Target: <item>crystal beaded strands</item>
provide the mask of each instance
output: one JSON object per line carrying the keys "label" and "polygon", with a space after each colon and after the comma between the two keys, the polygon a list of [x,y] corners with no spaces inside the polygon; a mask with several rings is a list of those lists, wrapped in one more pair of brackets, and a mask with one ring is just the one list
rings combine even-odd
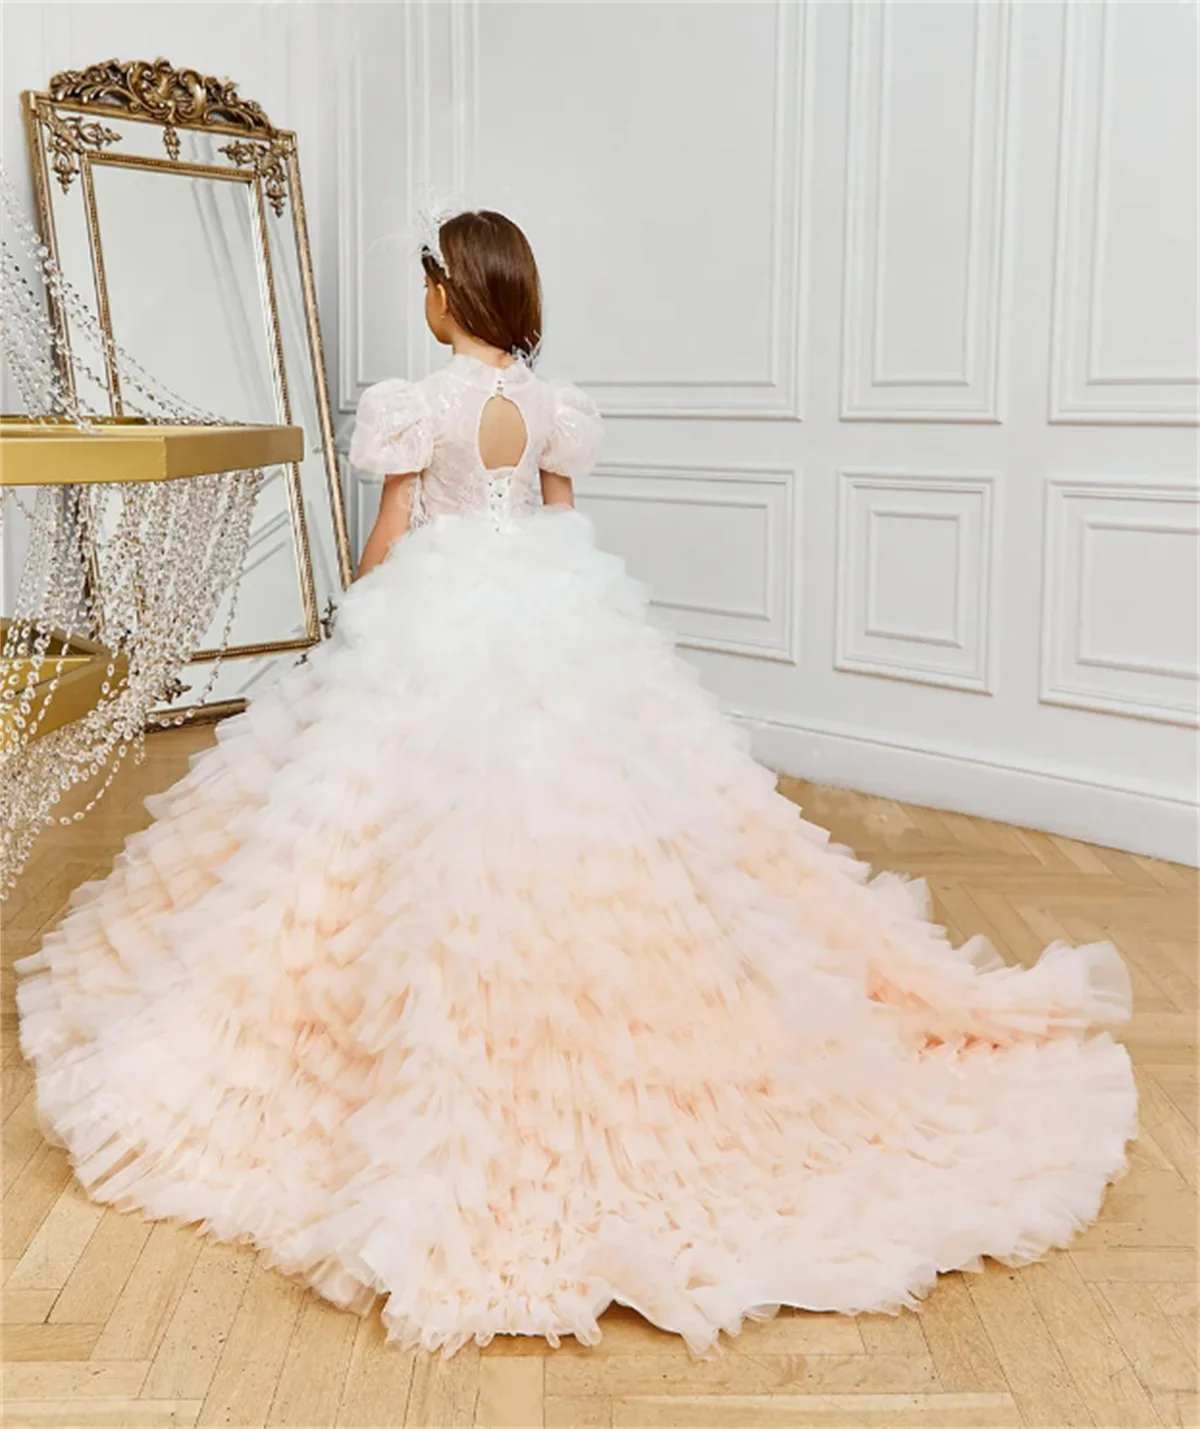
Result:
{"label": "crystal beaded strands", "polygon": [[[217,653],[197,704],[202,706],[212,691],[234,623],[239,582],[263,473],[247,469],[169,481],[90,483],[2,491],[0,526],[17,516],[27,524],[27,551],[11,602],[0,667],[0,899],[9,892],[43,827],[82,820],[106,793],[126,756],[142,761],[148,716],[172,697],[185,664],[205,639],[222,597],[230,595]],[[0,174],[4,229],[0,290],[5,356],[28,421],[57,420],[94,433],[99,415],[80,404],[79,391],[106,392],[110,370],[120,378],[125,413],[155,424],[206,425],[223,422],[165,387],[107,335],[90,306],[65,278],[21,209],[6,175]],[[82,648],[97,652],[104,665],[97,702],[78,718],[54,726],[53,703]],[[71,789],[100,780],[81,807],[66,815],[58,808]],[[48,315],[48,298],[64,319],[72,342]],[[194,711],[169,719],[178,726]]]}

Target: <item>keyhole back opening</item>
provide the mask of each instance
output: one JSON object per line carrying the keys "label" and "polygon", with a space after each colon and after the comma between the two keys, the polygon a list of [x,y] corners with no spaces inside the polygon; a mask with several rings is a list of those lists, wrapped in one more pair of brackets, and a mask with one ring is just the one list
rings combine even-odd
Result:
{"label": "keyhole back opening", "polygon": [[480,416],[477,437],[477,447],[482,465],[489,471],[515,468],[522,462],[528,443],[528,432],[524,418],[517,403],[497,392],[484,401]]}

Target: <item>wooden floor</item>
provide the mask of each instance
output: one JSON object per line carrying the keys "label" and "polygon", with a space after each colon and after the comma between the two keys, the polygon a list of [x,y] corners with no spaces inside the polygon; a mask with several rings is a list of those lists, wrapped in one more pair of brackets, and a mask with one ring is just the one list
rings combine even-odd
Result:
{"label": "wooden floor", "polygon": [[927,874],[941,921],[959,938],[983,930],[1014,960],[1030,963],[1050,940],[1113,937],[1131,965],[1138,1011],[1124,1037],[1137,1065],[1142,1131],[1127,1176],[1109,1191],[1101,1220],[1065,1251],[1016,1272],[988,1261],[985,1273],[944,1275],[918,1315],[849,1317],[791,1312],[745,1330],[715,1362],[691,1362],[680,1342],[621,1310],[607,1313],[598,1349],[506,1338],[444,1360],[386,1347],[377,1313],[361,1322],[260,1266],[251,1252],[202,1241],[194,1232],[101,1210],[78,1192],[62,1152],[45,1145],[36,1127],[31,1076],[16,1047],[12,960],[33,949],[78,882],[105,872],[127,833],[149,820],[140,800],[184,773],[187,754],[211,740],[211,730],[184,730],[152,736],[145,765],[128,770],[93,817],[49,834],[3,913],[3,1336],[5,1425],[16,1426],[377,1426],[718,1427],[883,1426],[1195,1426],[1197,1422],[1197,878],[1192,870],[992,823],[789,782],[806,813],[877,866]]}

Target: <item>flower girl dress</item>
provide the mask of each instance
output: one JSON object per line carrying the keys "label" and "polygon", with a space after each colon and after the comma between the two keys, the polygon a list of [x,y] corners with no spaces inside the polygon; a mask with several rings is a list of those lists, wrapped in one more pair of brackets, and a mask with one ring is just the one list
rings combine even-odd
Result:
{"label": "flower girl dress", "polygon": [[[581,479],[597,459],[602,423],[584,392],[544,380],[524,361],[500,369],[464,352],[422,381],[385,380],[363,394],[350,459],[371,473],[418,472],[412,531],[344,595],[333,636],[233,719],[172,788],[145,801],[155,821],[129,838],[109,876],[80,886],[63,921],[20,966],[21,1047],[36,1069],[39,1112],[95,1200],[257,1245],[272,1264],[361,1313],[379,1297],[390,1337],[443,1352],[502,1333],[599,1340],[598,1316],[614,1300],[684,1338],[695,1353],[782,1305],[851,1313],[915,1307],[942,1271],[1030,1263],[1092,1222],[1137,1130],[1131,1058],[1107,1030],[1132,1011],[1128,970],[1111,944],[1050,946],[1031,969],[1007,965],[982,936],[956,949],[929,919],[925,883],[870,869],[798,813],[646,613],[647,591],[594,542],[582,512],[539,504],[539,468]],[[515,466],[487,470],[476,445],[484,404],[498,394],[520,409],[527,445]]]}

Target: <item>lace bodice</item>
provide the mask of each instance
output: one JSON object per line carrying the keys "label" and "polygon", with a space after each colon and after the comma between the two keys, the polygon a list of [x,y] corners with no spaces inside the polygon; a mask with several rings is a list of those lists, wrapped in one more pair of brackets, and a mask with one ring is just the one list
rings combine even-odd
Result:
{"label": "lace bodice", "polygon": [[[499,528],[532,511],[540,500],[539,470],[553,471],[574,480],[589,473],[599,454],[602,424],[595,402],[577,387],[540,378],[522,359],[500,369],[468,354],[456,354],[442,367],[419,382],[387,378],[362,393],[349,454],[354,467],[378,474],[421,473],[414,496],[413,525],[420,525],[438,515],[489,514]],[[525,427],[525,447],[517,464],[488,469],[479,451],[479,430],[485,404],[496,395],[510,400],[519,410]]]}

